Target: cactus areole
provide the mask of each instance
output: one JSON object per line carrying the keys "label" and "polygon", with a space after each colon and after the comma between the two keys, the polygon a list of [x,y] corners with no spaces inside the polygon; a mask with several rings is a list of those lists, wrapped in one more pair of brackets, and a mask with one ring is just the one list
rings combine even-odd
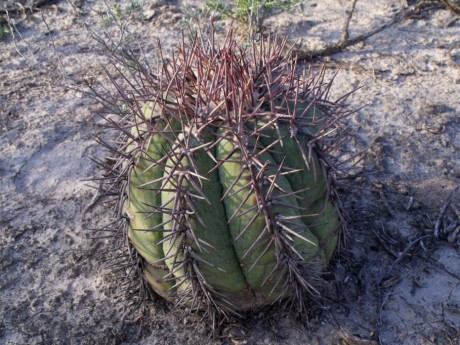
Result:
{"label": "cactus areole", "polygon": [[119,191],[118,214],[125,225],[127,237],[138,258],[143,278],[156,293],[180,306],[195,310],[215,311],[224,315],[256,310],[279,301],[289,301],[303,307],[308,297],[318,293],[315,287],[336,248],[342,225],[333,183],[334,142],[342,138],[344,106],[327,101],[330,83],[323,83],[323,76],[297,75],[295,60],[287,50],[285,39],[271,38],[240,46],[230,33],[221,45],[216,44],[213,35],[203,37],[199,35],[188,43],[183,42],[169,60],[161,58],[156,73],[148,72],[137,59],[124,60],[131,73],[125,79],[130,88],[128,92],[117,83],[123,105],[122,120],[113,124],[123,135],[114,148],[120,158],[111,170],[111,190]]}

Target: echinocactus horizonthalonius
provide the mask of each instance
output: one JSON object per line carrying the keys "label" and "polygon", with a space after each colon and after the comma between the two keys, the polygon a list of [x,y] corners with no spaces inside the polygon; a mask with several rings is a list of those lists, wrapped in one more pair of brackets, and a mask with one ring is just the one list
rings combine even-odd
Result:
{"label": "echinocactus horizonthalonius", "polygon": [[226,315],[256,310],[276,302],[290,302],[304,311],[308,296],[318,295],[317,284],[338,244],[342,223],[334,186],[334,152],[345,136],[343,129],[346,109],[343,105],[327,101],[330,83],[323,83],[323,73],[318,76],[296,74],[296,61],[286,47],[286,40],[271,37],[247,44],[239,44],[230,33],[221,45],[216,42],[214,34],[197,36],[188,43],[184,41],[168,61],[161,56],[158,70],[153,73],[131,55],[122,57],[124,87],[111,78],[120,93],[113,101],[119,108],[120,121],[109,120],[122,135],[113,145],[105,144],[116,153],[118,160],[107,168],[106,185],[109,194],[118,194],[117,213],[130,247],[137,258],[138,271],[146,283],[159,295],[179,306]]}

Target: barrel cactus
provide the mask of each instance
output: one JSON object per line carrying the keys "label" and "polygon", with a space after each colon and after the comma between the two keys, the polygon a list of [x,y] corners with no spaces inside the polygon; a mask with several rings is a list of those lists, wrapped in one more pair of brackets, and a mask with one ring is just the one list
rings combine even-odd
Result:
{"label": "barrel cactus", "polygon": [[343,224],[334,187],[333,154],[336,140],[341,141],[344,111],[342,106],[328,101],[329,86],[321,76],[297,75],[295,60],[286,48],[286,40],[271,37],[243,45],[229,34],[220,46],[212,33],[208,36],[198,35],[187,44],[185,40],[169,60],[161,58],[158,69],[154,74],[132,56],[124,58],[126,89],[112,79],[120,92],[116,103],[122,116],[120,121],[109,120],[123,136],[111,147],[119,159],[109,167],[108,190],[118,195],[117,212],[134,254],[139,258],[138,265],[144,282],[159,295],[179,306],[221,315],[238,315],[278,302],[288,301],[303,310],[309,297],[318,294],[317,284],[337,246]]}

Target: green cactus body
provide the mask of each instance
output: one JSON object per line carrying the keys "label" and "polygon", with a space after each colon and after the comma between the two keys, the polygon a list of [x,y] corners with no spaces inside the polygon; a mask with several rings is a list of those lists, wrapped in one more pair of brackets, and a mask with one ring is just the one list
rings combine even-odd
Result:
{"label": "green cactus body", "polygon": [[[133,142],[127,147],[126,152],[134,152],[134,163],[129,175],[130,184],[126,188],[126,193],[129,197],[129,201],[125,206],[125,212],[130,220],[128,227],[128,235],[133,245],[146,262],[145,276],[153,288],[164,297],[168,296],[167,292],[172,286],[171,282],[163,280],[168,273],[164,260],[164,253],[162,247],[157,244],[164,236],[158,227],[162,220],[162,214],[158,212],[152,212],[152,206],[161,204],[161,194],[155,193],[154,188],[161,188],[161,182],[151,183],[147,188],[142,186],[146,183],[160,179],[163,175],[162,169],[151,169],[152,162],[163,160],[162,147],[166,141],[161,134],[155,133],[148,142],[140,144]],[[148,130],[147,124],[143,123],[132,128],[131,135],[140,139]],[[148,121],[157,110],[152,104],[142,107],[143,118]]]}
{"label": "green cactus body", "polygon": [[[291,255],[290,260],[302,262],[314,272],[324,269],[336,245],[340,223],[337,211],[328,199],[328,188],[317,154],[305,152],[308,135],[300,135],[292,139],[287,125],[270,126],[259,120],[246,122],[245,127],[248,134],[255,131],[257,126],[265,127],[256,137],[248,137],[247,147],[241,148],[240,137],[231,130],[218,129],[208,126],[200,129],[180,128],[166,140],[164,134],[155,134],[147,142],[149,147],[138,151],[138,159],[132,170],[129,188],[130,201],[126,210],[130,217],[129,235],[132,243],[146,262],[146,278],[156,292],[172,300],[176,294],[187,294],[193,279],[199,280],[219,303],[241,311],[256,309],[290,295],[286,278],[289,269],[280,264],[280,255]],[[277,243],[281,235],[289,245]]]}
{"label": "green cactus body", "polygon": [[[132,245],[142,259],[144,278],[158,294],[173,302],[194,309],[213,308],[223,314],[250,311],[289,298],[303,305],[305,295],[316,293],[315,282],[325,269],[337,245],[341,225],[339,211],[331,198],[330,167],[324,161],[321,140],[329,131],[334,132],[339,120],[311,100],[316,98],[302,80],[292,77],[295,66],[289,58],[280,56],[284,42],[276,41],[271,45],[252,46],[246,51],[238,48],[231,36],[220,49],[199,39],[189,47],[183,46],[171,64],[165,64],[152,86],[157,95],[149,101],[133,99],[131,129],[121,150],[124,170],[129,171],[121,190],[125,197],[124,212],[128,219],[128,235]],[[150,73],[138,86],[153,81]],[[150,94],[150,88],[141,94]]]}
{"label": "green cactus body", "polygon": [[[224,294],[235,294],[241,291],[245,286],[244,279],[236,259],[226,221],[225,211],[223,205],[220,201],[222,188],[218,180],[217,171],[208,174],[212,165],[212,161],[203,148],[190,154],[197,167],[196,174],[203,176],[202,178],[187,174],[187,170],[194,171],[188,157],[184,157],[178,162],[174,157],[168,160],[165,175],[174,177],[165,185],[165,190],[161,194],[163,206],[171,212],[163,212],[163,222],[168,230],[164,235],[172,237],[163,243],[163,249],[167,256],[171,256],[166,260],[169,268],[173,273],[178,260],[173,255],[179,252],[177,245],[191,246],[189,253],[196,259],[196,264],[200,266],[200,270],[207,284]],[[174,220],[172,215],[174,208],[187,211]],[[177,271],[173,274],[179,278],[185,273],[181,270]],[[184,236],[188,238],[181,244],[177,236]],[[175,175],[170,171],[179,164]],[[192,151],[195,145],[189,142],[189,147]],[[193,184],[199,184],[198,191]],[[185,227],[178,231],[174,229],[179,227]],[[200,196],[201,190],[206,196]],[[186,205],[177,205],[184,202]],[[176,236],[174,232],[179,232]],[[221,278],[225,276],[225,281]]]}

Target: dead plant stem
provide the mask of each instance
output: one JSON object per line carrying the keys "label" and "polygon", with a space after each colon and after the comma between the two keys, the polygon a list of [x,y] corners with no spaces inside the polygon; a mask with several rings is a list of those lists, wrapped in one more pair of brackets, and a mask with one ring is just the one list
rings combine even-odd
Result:
{"label": "dead plant stem", "polygon": [[352,0],[352,2],[344,25],[342,31],[341,40],[332,44],[328,44],[323,48],[316,50],[306,50],[302,49],[294,50],[294,54],[297,58],[298,61],[309,61],[319,57],[329,56],[330,55],[341,52],[345,49],[349,47],[365,41],[369,38],[381,32],[397,23],[402,21],[412,16],[417,15],[423,12],[435,9],[443,8],[444,6],[440,4],[436,5],[431,5],[422,1],[413,6],[403,8],[394,15],[392,19],[381,25],[365,33],[350,38],[348,34],[349,23],[354,12],[356,1]]}

